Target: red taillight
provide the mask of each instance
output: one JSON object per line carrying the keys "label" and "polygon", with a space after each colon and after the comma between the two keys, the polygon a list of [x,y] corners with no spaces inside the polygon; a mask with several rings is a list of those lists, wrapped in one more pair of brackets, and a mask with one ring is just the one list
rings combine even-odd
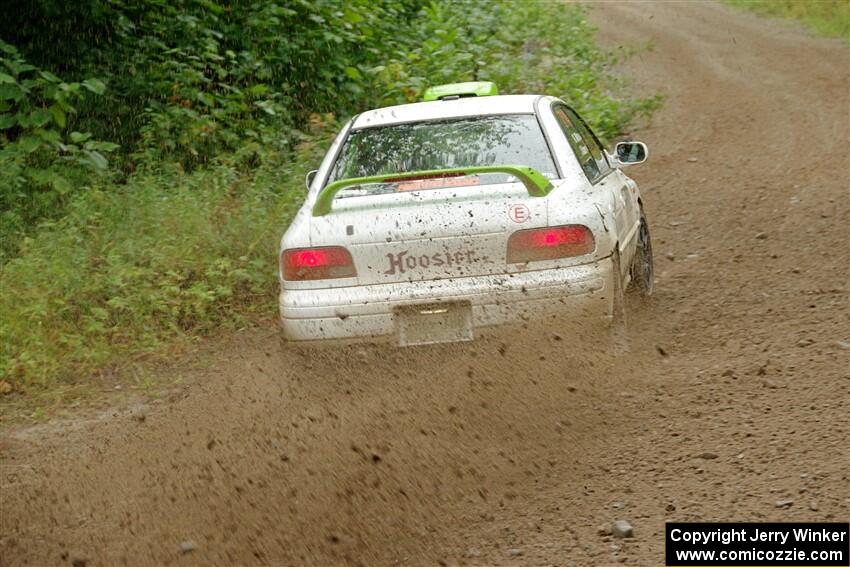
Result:
{"label": "red taillight", "polygon": [[345,248],[336,246],[326,247],[284,250],[281,255],[281,271],[285,280],[295,281],[325,279],[352,277],[356,276],[356,272],[351,255]]}
{"label": "red taillight", "polygon": [[523,230],[517,231],[510,236],[507,246],[507,263],[523,263],[533,261],[545,260],[584,255],[593,252],[595,248],[595,242],[592,232],[584,225],[567,225],[563,226]]}

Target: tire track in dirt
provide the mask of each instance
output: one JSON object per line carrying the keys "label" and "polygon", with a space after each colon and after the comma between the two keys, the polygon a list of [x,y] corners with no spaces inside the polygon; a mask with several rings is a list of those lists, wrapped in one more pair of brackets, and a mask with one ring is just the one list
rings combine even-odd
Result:
{"label": "tire track in dirt", "polygon": [[[714,4],[603,3],[591,11],[607,45],[653,43],[621,68],[638,89],[666,94],[667,100],[650,125],[633,133],[651,147],[651,161],[635,172],[646,198],[657,257],[657,298],[631,312],[632,353],[622,360],[600,357],[578,339],[585,331],[561,321],[510,329],[470,344],[399,350],[350,348],[335,354],[280,350],[272,327],[236,334],[170,371],[188,376],[186,387],[140,408],[118,408],[95,421],[7,431],[0,434],[0,565],[69,565],[78,558],[95,565],[572,565],[659,565],[664,520],[844,520],[850,507],[848,423],[848,273],[848,50],[842,45]],[[615,541],[597,530],[621,517],[635,524],[635,539]],[[791,508],[775,508],[779,499],[794,499]]]}

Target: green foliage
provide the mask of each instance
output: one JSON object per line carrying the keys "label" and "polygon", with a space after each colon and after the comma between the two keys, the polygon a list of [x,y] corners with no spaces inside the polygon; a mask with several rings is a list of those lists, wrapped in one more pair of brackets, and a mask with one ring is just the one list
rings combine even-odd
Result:
{"label": "green foliage", "polygon": [[257,169],[249,175],[230,165],[219,165],[187,175],[177,170],[135,174],[126,186],[97,185],[73,201],[66,216],[24,241],[21,254],[0,267],[0,373],[19,387],[47,386],[53,378],[92,370],[123,355],[151,351],[166,341],[234,325],[256,311],[266,312],[275,293],[277,244],[288,220],[304,195],[303,178],[309,166],[317,161],[332,134],[326,125],[323,133],[299,147],[285,164]]}
{"label": "green foliage", "polygon": [[[597,84],[609,57],[591,44],[592,29],[582,21],[583,7],[576,5],[558,6],[535,2],[426,2],[422,0],[307,0],[222,3],[190,0],[91,0],[79,2],[9,0],[14,7],[0,23],[0,35],[16,40],[39,65],[60,69],[70,78],[81,81],[88,75],[110,77],[110,86],[102,101],[89,101],[79,108],[80,129],[120,144],[125,155],[132,156],[124,168],[131,170],[164,161],[177,161],[187,171],[254,141],[280,150],[293,142],[292,130],[302,128],[311,112],[326,112],[347,116],[365,107],[415,100],[431,84],[479,78],[497,80],[501,92],[546,92],[565,96],[596,119],[604,133],[614,133],[618,127],[606,84]],[[43,30],[56,30],[63,42]]]}
{"label": "green foliage", "polygon": [[91,134],[72,130],[77,111],[75,104],[89,94],[102,95],[105,89],[104,83],[96,79],[87,79],[81,82],[64,82],[52,73],[39,69],[25,61],[14,47],[0,41],[0,172],[0,259],[14,250],[18,237],[38,221],[59,216],[71,194],[93,175],[107,171],[108,163],[105,155],[117,148],[116,144],[91,140]]}
{"label": "green foliage", "polygon": [[[310,113],[332,111],[338,114],[351,114],[365,102],[369,81],[362,71],[384,56],[383,37],[391,37],[417,15],[419,0],[311,0],[236,2],[181,0],[90,0],[78,3],[48,1],[8,0],[20,8],[8,10],[9,17],[0,21],[0,36],[13,38],[44,66],[65,67],[71,77],[92,71],[111,78],[107,104],[80,109],[88,129],[97,135],[118,142],[131,157],[131,169],[165,160],[178,162],[188,171],[248,142],[284,147],[292,142],[291,129],[303,126]],[[57,45],[51,35],[32,28],[55,29],[65,39]],[[69,28],[68,20],[78,24]]]}
{"label": "green foliage", "polygon": [[[16,391],[48,387],[56,380],[79,376],[131,354],[155,351],[176,337],[191,337],[235,324],[254,314],[272,317],[276,309],[277,247],[280,236],[304,194],[303,175],[319,161],[341,119],[365,108],[417,100],[428,85],[467,80],[494,80],[502,93],[542,92],[566,98],[606,137],[615,136],[635,113],[651,110],[657,100],[625,100],[607,70],[615,60],[593,45],[593,31],[584,20],[584,7],[572,4],[485,2],[421,2],[417,0],[297,0],[218,3],[212,0],[84,0],[80,2],[7,0],[10,6],[0,21],[0,35],[15,42],[32,64],[4,44],[0,82],[0,167],[17,185],[1,188],[3,227],[16,226],[18,254],[0,263],[0,377],[13,381]],[[120,145],[118,166],[107,166],[105,156],[117,147],[100,139]],[[66,83],[36,65],[66,77]],[[109,77],[108,86],[89,77]]]}
{"label": "green foliage", "polygon": [[554,5],[540,2],[467,2],[463,3],[435,3],[423,9],[420,15],[420,25],[413,29],[404,42],[396,45],[385,63],[371,69],[383,90],[380,102],[384,104],[418,100],[427,87],[434,84],[486,79],[496,83],[501,93],[545,93],[561,97],[575,107],[594,127],[601,136],[609,139],[621,132],[627,120],[636,114],[651,111],[659,103],[656,98],[627,101],[613,95],[617,86],[606,69],[614,62],[613,57],[596,46],[593,41],[594,30],[584,19],[585,7],[577,4]]}
{"label": "green foliage", "polygon": [[845,0],[725,0],[729,4],[750,10],[761,14],[799,20],[815,32],[828,37],[840,37],[850,44],[850,2]]}

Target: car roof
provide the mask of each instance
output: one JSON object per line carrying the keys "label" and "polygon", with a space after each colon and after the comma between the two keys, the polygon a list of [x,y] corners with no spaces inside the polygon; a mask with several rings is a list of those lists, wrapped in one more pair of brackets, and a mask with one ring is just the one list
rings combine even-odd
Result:
{"label": "car roof", "polygon": [[527,95],[510,95],[466,97],[452,100],[440,100],[407,104],[381,108],[363,112],[356,117],[352,125],[353,130],[405,123],[467,117],[506,114],[525,114],[534,113],[534,104],[542,95]]}

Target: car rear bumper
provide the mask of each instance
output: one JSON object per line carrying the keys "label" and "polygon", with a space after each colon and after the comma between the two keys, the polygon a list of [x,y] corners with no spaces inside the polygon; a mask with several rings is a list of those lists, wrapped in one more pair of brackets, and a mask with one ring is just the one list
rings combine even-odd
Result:
{"label": "car rear bumper", "polygon": [[408,282],[325,289],[281,290],[279,297],[280,317],[284,338],[290,341],[309,341],[393,338],[398,334],[397,313],[402,308],[446,302],[468,302],[471,307],[471,321],[473,329],[525,320],[532,320],[564,315],[596,319],[610,317],[612,306],[611,290],[613,286],[611,258],[606,258],[593,263],[570,267],[525,272],[508,275],[478,276],[421,282]]}

